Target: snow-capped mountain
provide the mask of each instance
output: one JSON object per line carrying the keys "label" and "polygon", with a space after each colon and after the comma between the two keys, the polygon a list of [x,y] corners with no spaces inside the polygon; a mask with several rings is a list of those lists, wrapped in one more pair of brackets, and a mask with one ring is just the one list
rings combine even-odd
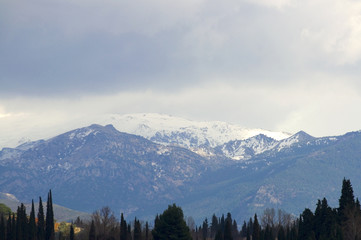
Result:
{"label": "snow-capped mountain", "polygon": [[104,117],[101,121],[101,124],[111,124],[120,131],[142,136],[155,142],[168,145],[177,145],[188,148],[210,147],[213,148],[231,141],[240,140],[244,140],[255,136],[261,134],[276,140],[281,140],[290,137],[292,134],[281,132],[276,132],[260,129],[251,129],[242,127],[237,125],[219,121],[193,121],[178,117],[168,115],[151,113],[141,113],[137,114],[113,115]]}
{"label": "snow-capped mountain", "polygon": [[[332,204],[337,202],[339,185],[344,176],[356,181],[361,182],[359,171],[361,167],[361,132],[354,132],[334,137],[315,138],[302,131],[286,139],[277,140],[261,134],[242,140],[230,141],[214,148],[206,147],[191,151],[186,148],[156,143],[137,135],[120,132],[112,126],[91,125],[64,133],[46,140],[25,143],[15,148],[6,148],[0,151],[0,192],[13,194],[22,201],[32,199],[52,188],[56,202],[65,206],[84,211],[92,211],[106,205],[118,212],[122,211],[132,217],[152,217],[171,203],[175,202],[182,206],[187,214],[200,221],[214,213],[218,214],[230,211],[239,219],[247,218],[266,207],[282,208],[289,212],[297,214],[305,207],[313,207],[314,200],[326,196]],[[361,187],[356,185],[354,189],[358,197],[361,193]],[[212,158],[203,156],[213,154]]]}
{"label": "snow-capped mountain", "polygon": [[253,137],[243,140],[231,141],[227,143],[220,146],[216,147],[216,152],[222,154],[231,159],[236,160],[246,160],[250,159],[255,156],[264,152],[272,149],[280,143],[272,138],[266,136],[262,134],[260,134]]}

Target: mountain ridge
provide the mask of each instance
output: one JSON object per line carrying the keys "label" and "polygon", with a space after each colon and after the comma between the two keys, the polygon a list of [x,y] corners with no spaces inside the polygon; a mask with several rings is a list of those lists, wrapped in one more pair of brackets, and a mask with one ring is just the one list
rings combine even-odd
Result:
{"label": "mountain ridge", "polygon": [[[175,202],[183,206],[186,214],[199,220],[214,213],[219,214],[229,211],[238,218],[246,218],[266,207],[282,208],[294,214],[299,214],[300,208],[311,207],[316,198],[339,196],[334,190],[339,188],[338,184],[345,176],[356,182],[361,180],[357,170],[361,168],[361,132],[357,131],[334,137],[315,138],[301,131],[288,138],[277,141],[262,134],[243,140],[232,141],[214,148],[208,147],[189,149],[178,146],[155,143],[141,136],[118,131],[114,126],[93,124],[87,127],[75,129],[46,140],[41,140],[14,148],[7,148],[0,151],[0,192],[7,192],[26,200],[35,198],[50,188],[59,204],[74,209],[91,212],[105,205],[109,206],[117,212],[125,212],[127,217],[135,216],[150,219],[169,204]],[[361,187],[354,189],[356,193],[361,193]]]}

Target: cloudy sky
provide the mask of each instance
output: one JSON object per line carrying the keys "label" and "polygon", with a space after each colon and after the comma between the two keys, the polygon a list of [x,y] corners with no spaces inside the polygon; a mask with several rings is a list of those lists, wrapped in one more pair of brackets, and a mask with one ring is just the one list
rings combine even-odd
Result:
{"label": "cloudy sky", "polygon": [[269,130],[295,132],[303,130],[315,136],[338,135],[361,128],[361,2],[354,0],[185,0],[181,1],[151,0],[0,0],[0,134],[2,139],[13,140],[22,136],[32,138],[46,137],[90,123],[102,115],[147,112],[164,113],[196,120],[221,120],[251,128],[255,127]]}

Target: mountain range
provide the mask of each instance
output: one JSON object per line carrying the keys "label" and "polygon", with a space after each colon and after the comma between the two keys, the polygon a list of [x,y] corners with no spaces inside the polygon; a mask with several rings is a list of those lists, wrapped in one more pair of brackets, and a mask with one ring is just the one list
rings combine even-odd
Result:
{"label": "mountain range", "polygon": [[185,215],[191,216],[198,222],[211,215],[229,212],[238,220],[246,220],[256,212],[260,213],[267,207],[281,208],[286,211],[297,215],[306,207],[313,209],[318,198],[327,197],[331,206],[336,206],[340,195],[341,183],[344,177],[351,179],[357,197],[361,191],[360,179],[361,159],[361,131],[353,132],[340,136],[315,138],[302,131],[293,135],[257,129],[245,129],[221,122],[194,122],[169,116],[152,114],[135,114],[137,115],[114,116],[111,121],[112,125],[94,125],[73,130],[49,139],[25,143],[15,148],[3,148],[0,152],[0,192],[12,194],[21,201],[29,201],[43,195],[52,188],[54,203],[81,211],[91,212],[106,205],[110,206],[118,216],[121,211],[129,218],[154,219],[155,214],[165,209],[168,204],[177,203],[184,209]]}

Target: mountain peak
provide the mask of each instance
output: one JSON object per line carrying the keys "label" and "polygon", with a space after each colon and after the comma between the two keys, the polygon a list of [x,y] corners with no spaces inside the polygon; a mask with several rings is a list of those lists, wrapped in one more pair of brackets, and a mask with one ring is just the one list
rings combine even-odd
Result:
{"label": "mountain peak", "polygon": [[303,132],[302,130],[298,132],[292,136],[290,137],[293,138],[297,138],[300,142],[302,141],[306,141],[314,139],[315,138],[304,131]]}
{"label": "mountain peak", "polygon": [[275,132],[262,129],[257,129],[245,128],[239,125],[218,121],[194,121],[183,118],[163,114],[149,113],[139,113],[137,114],[115,115],[108,116],[107,119],[104,119],[103,123],[112,123],[117,130],[128,133],[142,136],[152,141],[163,144],[173,144],[188,148],[197,148],[202,146],[209,147],[214,147],[222,145],[230,141],[240,140],[244,140],[255,136],[261,134],[276,140],[281,140],[290,137],[291,134],[280,132]]}

